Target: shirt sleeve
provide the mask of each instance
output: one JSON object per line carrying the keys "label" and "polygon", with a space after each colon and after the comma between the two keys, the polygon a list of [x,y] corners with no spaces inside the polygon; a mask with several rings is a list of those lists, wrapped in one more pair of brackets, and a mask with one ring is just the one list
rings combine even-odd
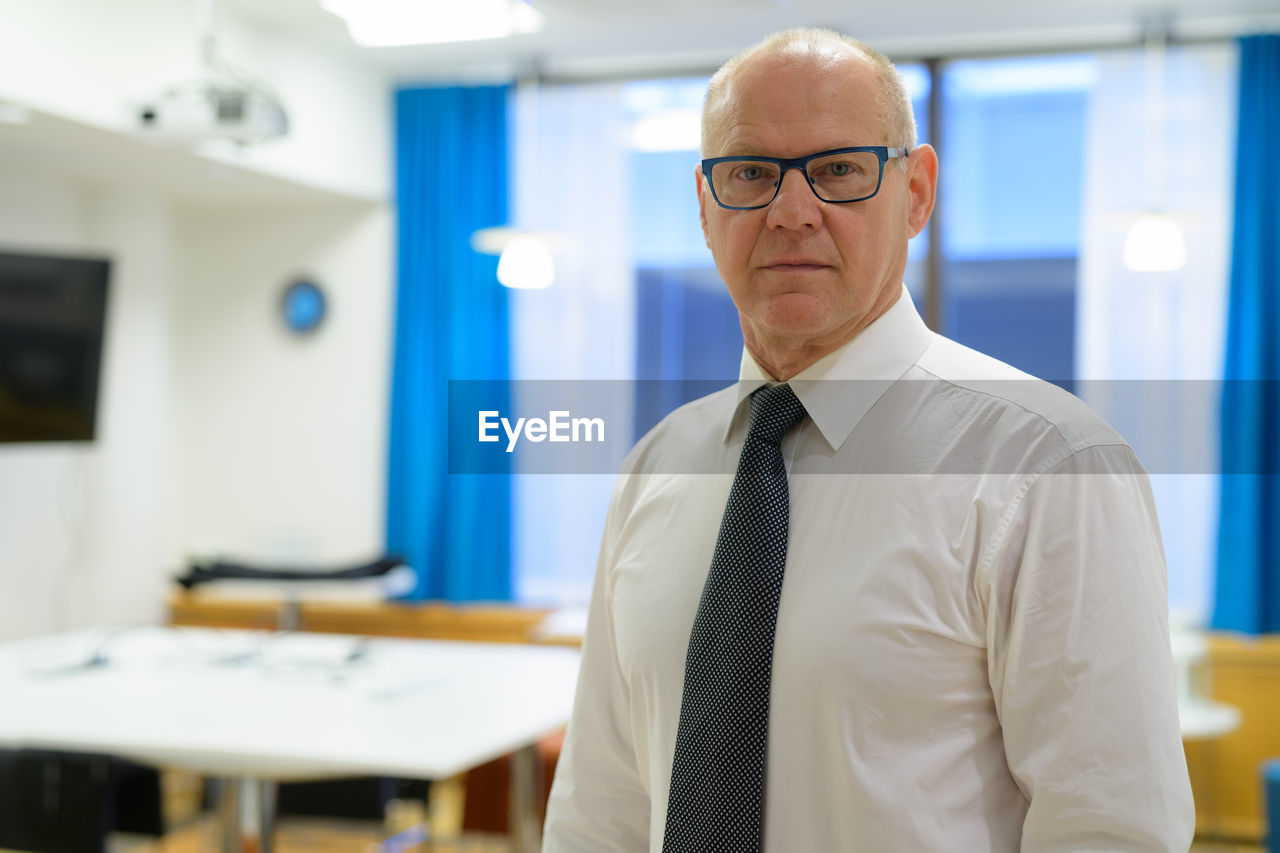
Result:
{"label": "shirt sleeve", "polygon": [[1153,498],[1146,475],[1127,445],[1083,449],[1039,476],[1030,477],[1005,513],[987,570],[989,674],[1010,771],[1029,802],[1023,827],[1022,850],[1043,853],[1074,851],[1188,851],[1194,830],[1194,809],[1180,734],[1168,625],[1165,564]]}
{"label": "shirt sleeve", "polygon": [[619,519],[621,480],[611,503],[593,585],[574,707],[548,801],[542,853],[645,853],[649,847],[650,799],[640,778],[630,722],[628,686],[618,662],[609,597],[610,568]]}

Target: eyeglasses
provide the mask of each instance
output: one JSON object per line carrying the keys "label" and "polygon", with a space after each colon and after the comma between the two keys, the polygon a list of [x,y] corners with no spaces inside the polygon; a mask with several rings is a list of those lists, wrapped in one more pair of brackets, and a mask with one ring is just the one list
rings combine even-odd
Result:
{"label": "eyeglasses", "polygon": [[908,156],[909,149],[881,146],[859,146],[835,149],[797,158],[780,158],[757,156],[733,156],[703,159],[701,168],[709,183],[713,198],[722,207],[735,210],[752,210],[768,206],[776,196],[787,171],[793,168],[800,169],[817,198],[829,203],[849,203],[870,199],[878,193],[882,182],[885,163],[890,159]]}

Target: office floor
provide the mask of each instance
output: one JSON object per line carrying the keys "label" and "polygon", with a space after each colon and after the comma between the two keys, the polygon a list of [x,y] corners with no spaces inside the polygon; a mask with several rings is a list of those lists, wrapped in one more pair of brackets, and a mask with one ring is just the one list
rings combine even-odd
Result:
{"label": "office floor", "polygon": [[[427,804],[416,800],[397,800],[389,806],[385,821],[375,821],[285,816],[278,823],[274,853],[372,853],[399,830],[423,825],[428,819]],[[111,837],[106,853],[221,853],[219,830],[213,815],[201,812],[203,789],[200,777],[178,771],[167,771],[162,775],[166,820],[174,829],[161,839],[117,834]],[[510,853],[506,837],[476,833],[460,834],[464,789],[460,778],[436,782],[433,786],[431,808],[437,816],[437,831],[445,833],[449,838],[435,843],[395,848],[395,853]]]}
{"label": "office floor", "polygon": [[[274,853],[369,853],[388,837],[382,823],[311,818],[284,818],[279,824]],[[106,853],[220,853],[218,831],[211,820],[202,818],[170,833],[160,840],[130,836],[114,835]],[[504,838],[495,836],[467,835],[445,842],[418,845],[404,849],[402,853],[509,853],[509,846]]]}
{"label": "office floor", "polygon": [[[360,822],[294,818],[281,821],[275,853],[368,853],[385,838],[380,825]],[[207,822],[197,822],[158,841],[141,842],[130,838],[117,838],[107,853],[215,853],[219,849],[214,828]],[[463,837],[451,842],[410,848],[415,853],[508,853],[509,847],[502,837],[476,835]],[[1228,842],[1199,841],[1192,845],[1190,853],[1267,853],[1266,847]]]}

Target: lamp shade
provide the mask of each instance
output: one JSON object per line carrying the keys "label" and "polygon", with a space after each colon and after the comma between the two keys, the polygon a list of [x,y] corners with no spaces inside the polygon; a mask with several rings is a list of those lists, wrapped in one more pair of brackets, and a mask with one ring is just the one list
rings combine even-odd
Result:
{"label": "lamp shade", "polygon": [[1186,264],[1187,254],[1185,242],[1181,229],[1173,217],[1165,213],[1145,213],[1136,218],[1130,227],[1123,248],[1123,261],[1126,268],[1132,271],[1147,272],[1172,271],[1182,268]]}
{"label": "lamp shade", "polygon": [[508,288],[529,289],[536,289],[548,287],[553,283],[555,273],[553,257],[550,250],[544,241],[531,234],[520,234],[511,238],[501,253],[498,264],[497,277],[500,283]]}

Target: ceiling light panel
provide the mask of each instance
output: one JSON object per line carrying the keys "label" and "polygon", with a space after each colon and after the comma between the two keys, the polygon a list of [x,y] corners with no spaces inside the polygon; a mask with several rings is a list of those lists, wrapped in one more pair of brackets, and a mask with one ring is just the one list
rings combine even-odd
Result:
{"label": "ceiling light panel", "polygon": [[521,0],[470,0],[462,4],[453,0],[321,0],[322,6],[345,21],[353,39],[362,46],[373,47],[460,42],[502,38],[541,30],[544,16],[530,4]]}

